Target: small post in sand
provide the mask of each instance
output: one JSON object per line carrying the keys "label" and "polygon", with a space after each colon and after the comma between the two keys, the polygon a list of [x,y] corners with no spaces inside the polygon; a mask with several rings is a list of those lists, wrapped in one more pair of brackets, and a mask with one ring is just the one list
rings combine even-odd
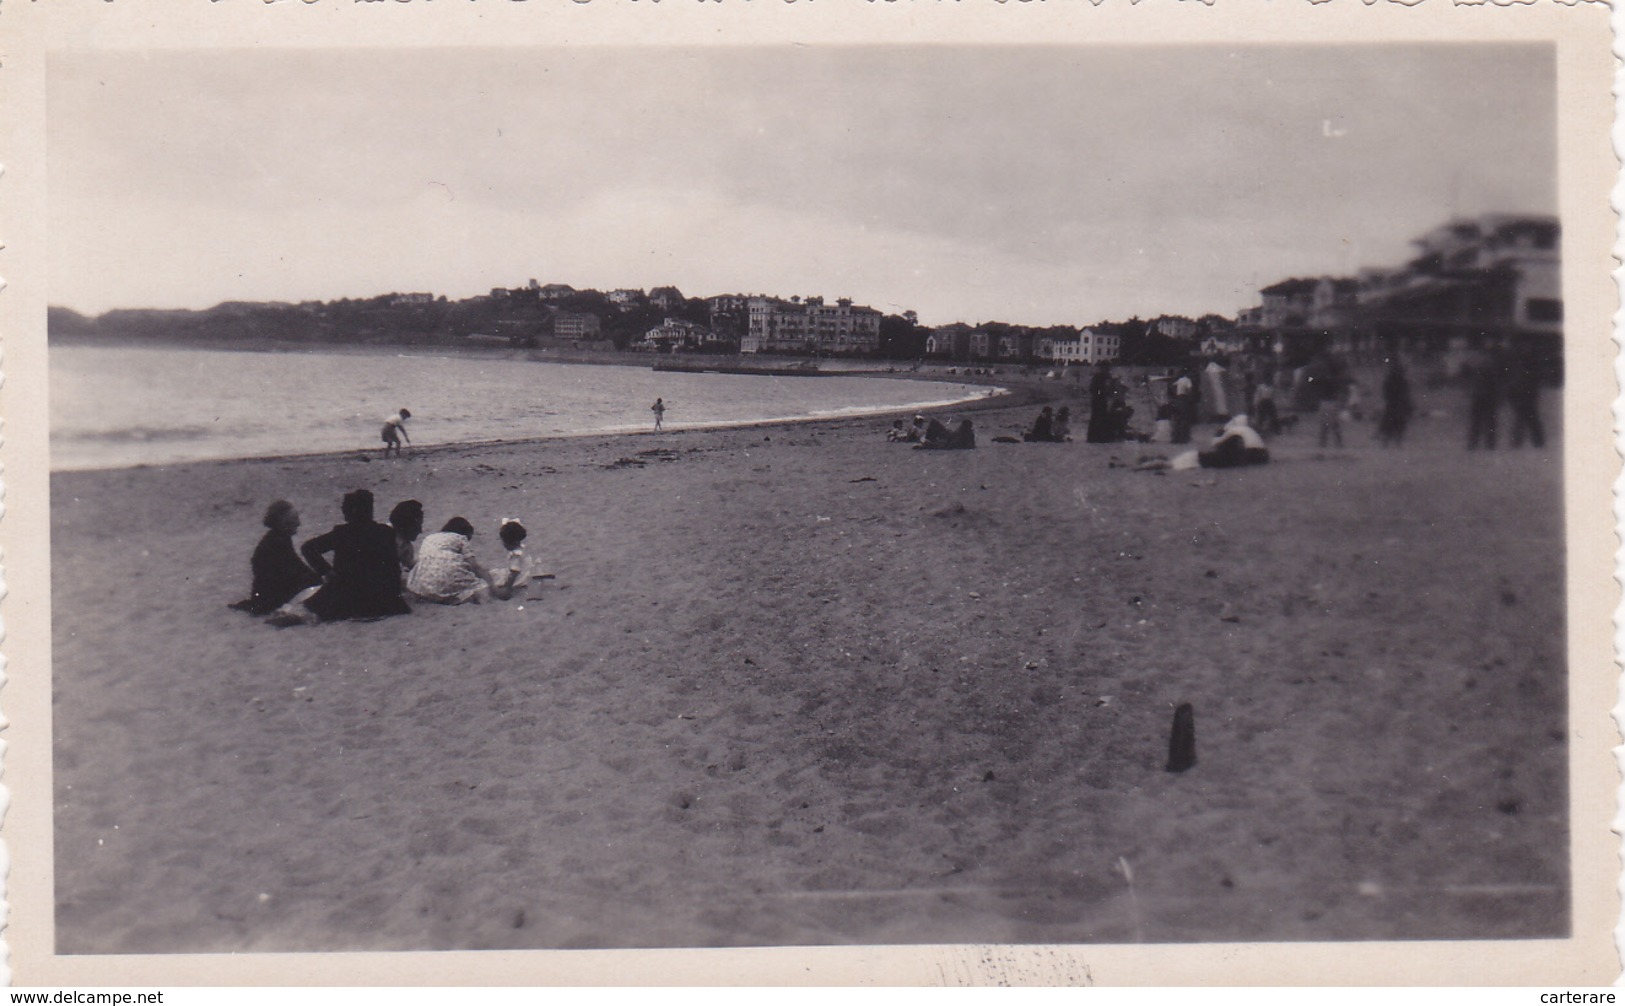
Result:
{"label": "small post in sand", "polygon": [[1182,772],[1193,766],[1196,762],[1193,706],[1189,702],[1178,705],[1175,713],[1169,749],[1169,757],[1165,771],[1174,772]]}

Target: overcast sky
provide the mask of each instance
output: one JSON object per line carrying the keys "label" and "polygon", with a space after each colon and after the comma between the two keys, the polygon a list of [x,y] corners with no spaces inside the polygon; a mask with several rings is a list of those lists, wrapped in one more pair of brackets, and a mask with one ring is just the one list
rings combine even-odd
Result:
{"label": "overcast sky", "polygon": [[205,307],[223,300],[301,300],[425,290],[455,298],[536,279],[602,289],[674,284],[693,297],[732,292],[848,296],[891,313],[914,308],[929,325],[958,320],[1067,325],[1164,313],[1232,315],[1274,280],[1402,262],[1410,239],[1455,214],[1555,211],[1555,77],[1549,46],[1454,46],[666,48],[99,53],[53,56],[48,77],[51,302],[94,314],[115,307]]}

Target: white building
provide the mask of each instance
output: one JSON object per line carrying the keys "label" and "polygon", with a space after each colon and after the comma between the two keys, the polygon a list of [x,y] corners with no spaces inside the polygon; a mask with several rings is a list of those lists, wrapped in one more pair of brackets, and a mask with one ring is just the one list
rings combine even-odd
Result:
{"label": "white building", "polygon": [[841,355],[854,355],[874,352],[879,346],[880,312],[842,298],[833,305],[825,304],[822,297],[792,298],[789,302],[769,297],[751,297],[747,307],[747,331],[741,345],[741,352],[774,352]]}
{"label": "white building", "polygon": [[1093,329],[1084,329],[1076,339],[1055,339],[1050,342],[1050,358],[1053,362],[1065,365],[1074,364],[1093,364],[1117,360],[1121,351],[1121,335],[1098,332]]}

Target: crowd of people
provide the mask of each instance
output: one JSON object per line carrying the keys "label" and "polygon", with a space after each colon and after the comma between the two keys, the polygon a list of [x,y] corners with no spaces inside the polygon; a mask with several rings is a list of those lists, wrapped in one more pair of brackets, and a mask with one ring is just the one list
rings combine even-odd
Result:
{"label": "crowd of people", "polygon": [[294,548],[294,537],[301,524],[297,509],[285,499],[270,503],[262,520],[267,530],[251,555],[251,595],[230,607],[264,617],[272,624],[286,626],[350,619],[372,619],[410,613],[409,598],[441,605],[523,598],[536,577],[522,547],[528,532],[517,518],[502,518],[497,532],[506,556],[500,563],[487,568],[478,559],[471,545],[476,532],[469,521],[459,515],[448,520],[440,531],[423,536],[425,510],[418,500],[404,500],[391,510],[388,525],[374,520],[374,495],[361,488],[346,494],[341,503],[342,523]]}

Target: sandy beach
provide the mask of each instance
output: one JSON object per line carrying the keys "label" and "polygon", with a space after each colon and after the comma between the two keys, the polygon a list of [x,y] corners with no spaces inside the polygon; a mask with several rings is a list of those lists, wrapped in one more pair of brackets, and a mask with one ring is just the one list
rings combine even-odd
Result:
{"label": "sandy beach", "polygon": [[[56,938],[59,953],[1458,938],[1564,936],[1569,925],[1561,449],[1465,453],[1459,391],[1440,391],[1403,450],[1384,451],[1355,423],[1346,450],[1318,451],[1309,421],[1271,444],[1275,462],[1259,469],[1152,474],[1127,468],[1152,445],[992,444],[1031,420],[1030,402],[977,411],[978,450],[928,453],[885,443],[889,418],[432,450],[387,462],[353,455],[69,473],[52,476]],[[458,513],[474,521],[480,555],[495,560],[497,519],[517,515],[532,529],[526,550],[557,577],[524,602],[419,609],[400,619],[277,630],[225,606],[248,591],[248,561],[267,501],[292,499],[312,536],[337,523],[342,492],[423,500],[431,529]],[[1184,774],[1163,771],[1175,705],[1194,705],[1198,763]]]}

